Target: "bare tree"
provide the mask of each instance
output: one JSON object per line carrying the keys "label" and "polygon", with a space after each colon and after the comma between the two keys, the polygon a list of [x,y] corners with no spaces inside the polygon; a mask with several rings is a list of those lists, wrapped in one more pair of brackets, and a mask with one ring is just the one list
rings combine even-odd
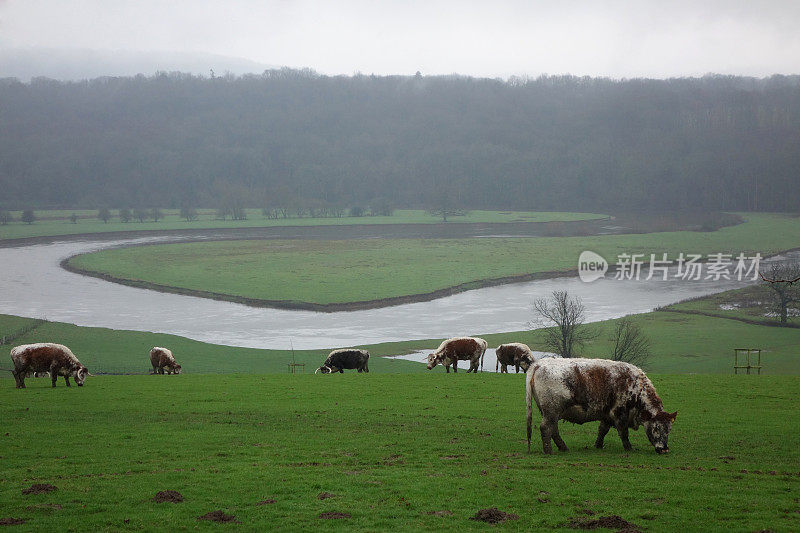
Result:
{"label": "bare tree", "polygon": [[163,214],[161,210],[159,208],[155,207],[150,210],[150,217],[155,221],[153,222],[158,222],[158,220],[163,218]]}
{"label": "bare tree", "polygon": [[772,291],[774,297],[770,306],[775,313],[780,317],[780,322],[785,325],[788,321],[788,311],[791,304],[800,302],[800,267],[800,263],[796,262],[772,262],[768,267],[766,275],[762,274],[762,283]]}
{"label": "bare tree", "polygon": [[134,210],[134,217],[141,223],[143,223],[146,218],[148,217],[148,211],[142,208],[137,208],[135,209]]}
{"label": "bare tree", "polygon": [[546,326],[544,344],[550,350],[566,358],[577,357],[581,348],[589,341],[597,336],[596,332],[584,325],[585,317],[585,308],[579,297],[570,297],[566,291],[554,291],[550,298],[536,299],[533,304],[534,310],[540,315],[539,323]]}
{"label": "bare tree", "polygon": [[2,209],[0,209],[0,224],[5,225],[7,225],[12,219],[11,213],[9,211]]}
{"label": "bare tree", "polygon": [[99,208],[97,218],[101,220],[106,224],[111,217],[111,213],[109,209],[107,208]]}
{"label": "bare tree", "polygon": [[128,223],[132,219],[132,215],[130,209],[126,208],[121,208],[123,209],[119,209],[119,216],[120,220],[124,223]]}
{"label": "bare tree", "polygon": [[650,341],[643,333],[639,325],[628,318],[622,318],[616,322],[615,328],[611,338],[613,345],[613,350],[610,358],[613,360],[627,362],[639,366],[641,366],[647,362],[650,356]]}
{"label": "bare tree", "polygon": [[181,208],[180,213],[181,218],[185,219],[187,222],[191,222],[197,219],[197,213],[196,209],[192,207],[185,206]]}

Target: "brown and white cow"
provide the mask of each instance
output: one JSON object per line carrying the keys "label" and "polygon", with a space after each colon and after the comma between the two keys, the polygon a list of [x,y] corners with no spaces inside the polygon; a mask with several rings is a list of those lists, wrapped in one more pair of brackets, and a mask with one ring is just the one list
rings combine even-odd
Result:
{"label": "brown and white cow", "polygon": [[165,374],[165,369],[167,374],[181,374],[181,365],[178,365],[172,353],[169,349],[161,347],[153,347],[150,351],[150,359],[153,369],[153,374]]}
{"label": "brown and white cow", "polygon": [[25,388],[25,379],[30,372],[39,373],[49,372],[51,379],[52,387],[56,387],[57,376],[63,376],[67,386],[71,386],[68,377],[72,376],[78,386],[83,386],[85,379],[89,374],[88,370],[66,346],[53,343],[37,343],[17,346],[13,348],[10,353],[14,368],[12,372],[16,381],[16,388]]}
{"label": "brown and white cow", "polygon": [[457,372],[459,360],[470,360],[470,366],[467,372],[472,372],[477,373],[479,361],[482,369],[483,363],[483,356],[488,345],[485,339],[469,337],[460,337],[448,339],[443,341],[435,352],[428,355],[427,362],[427,369],[431,370],[438,364],[443,364],[449,374],[449,366],[452,365],[455,372]]}
{"label": "brown and white cow", "polygon": [[644,425],[647,436],[657,453],[668,453],[668,436],[678,412],[668,413],[663,410],[662,402],[651,382],[642,370],[628,363],[607,360],[546,358],[536,362],[527,370],[526,379],[527,427],[528,449],[530,453],[532,414],[532,401],[535,401],[542,415],[542,422],[540,428],[544,453],[552,454],[551,438],[562,452],[568,450],[558,431],[558,420],[564,420],[579,424],[592,421],[600,421],[598,436],[594,446],[602,449],[605,436],[612,426],[616,429],[621,439],[625,450],[631,450],[628,434],[628,428],[636,430],[640,425]]}
{"label": "brown and white cow", "polygon": [[534,361],[534,357],[532,351],[526,344],[520,343],[507,343],[499,346],[496,350],[497,363],[496,364],[496,372],[500,366],[500,373],[507,373],[507,365],[513,365],[517,374],[521,368],[525,373]]}

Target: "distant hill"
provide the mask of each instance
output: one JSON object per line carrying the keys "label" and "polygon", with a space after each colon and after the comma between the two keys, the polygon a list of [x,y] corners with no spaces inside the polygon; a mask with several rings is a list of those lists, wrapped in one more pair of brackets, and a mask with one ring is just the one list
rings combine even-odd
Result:
{"label": "distant hill", "polygon": [[761,210],[800,211],[800,197],[797,193],[800,162],[800,76],[776,76],[761,79],[727,76],[662,80],[615,80],[564,76],[501,80],[448,76],[323,76],[312,71],[283,68],[239,76],[204,76],[175,72],[146,76],[102,77],[80,82],[35,78],[29,83],[0,78],[0,207],[10,209],[50,206],[168,207],[195,206],[281,207],[302,210],[372,205],[374,200],[389,199],[397,206],[424,206],[436,210],[470,208],[606,212],[617,210]]}
{"label": "distant hill", "polygon": [[64,81],[88,79],[106,76],[134,76],[138,74],[151,75],[159,71],[170,72],[177,71],[187,73],[209,75],[212,68],[216,75],[258,73],[277,66],[252,61],[241,58],[202,53],[163,51],[150,52],[119,50],[97,50],[75,49],[71,50],[36,48],[0,48],[0,78],[15,77],[25,82],[35,77],[45,77]]}

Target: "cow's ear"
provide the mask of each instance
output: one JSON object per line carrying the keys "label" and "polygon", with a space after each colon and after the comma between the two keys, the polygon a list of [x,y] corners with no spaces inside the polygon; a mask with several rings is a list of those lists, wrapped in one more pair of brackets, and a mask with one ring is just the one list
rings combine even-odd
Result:
{"label": "cow's ear", "polygon": [[671,421],[674,422],[677,417],[678,412],[676,411],[674,412],[669,414]]}

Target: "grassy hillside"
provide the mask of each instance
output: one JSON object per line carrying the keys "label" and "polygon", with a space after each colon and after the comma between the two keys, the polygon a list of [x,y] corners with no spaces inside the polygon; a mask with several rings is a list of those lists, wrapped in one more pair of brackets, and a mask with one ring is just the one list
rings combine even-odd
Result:
{"label": "grassy hillside", "polygon": [[[51,388],[41,379],[24,391],[0,386],[0,403],[4,406],[0,519],[17,518],[27,521],[15,530],[152,530],[215,529],[197,517],[218,509],[234,515],[246,530],[487,530],[486,524],[468,519],[480,509],[495,507],[520,517],[497,527],[517,530],[564,529],[569,522],[616,515],[641,529],[656,531],[702,530],[789,531],[796,528],[800,485],[800,412],[795,407],[800,385],[797,377],[747,376],[652,376],[667,409],[679,411],[666,457],[655,454],[642,431],[632,433],[633,452],[625,453],[612,431],[603,450],[591,448],[598,426],[562,424],[562,435],[572,451],[545,457],[536,438],[532,455],[525,454],[523,376],[479,374],[369,375],[104,376],[90,379],[84,388]],[[156,503],[151,500],[161,490],[176,490],[185,497],[182,503]],[[21,490],[35,483],[52,483],[58,490],[40,495],[22,495]],[[345,513],[350,517],[331,521],[318,517],[325,512]]]}
{"label": "grassy hillside", "polygon": [[[11,211],[14,220],[6,225],[0,225],[0,240],[42,236],[93,233],[162,230],[296,226],[375,224],[436,224],[442,220],[422,210],[396,210],[393,216],[367,216],[361,217],[265,219],[260,210],[247,209],[247,220],[217,220],[215,210],[198,210],[198,220],[188,222],[180,218],[178,210],[163,210],[165,217],[157,222],[150,220],[143,222],[133,221],[126,223],[120,221],[117,210],[112,210],[112,217],[107,224],[97,218],[97,211],[83,210],[68,210],[34,211],[38,220],[33,225],[20,222],[21,211]],[[475,210],[465,215],[451,218],[451,222],[535,222],[587,220],[606,217],[606,215],[588,213],[495,211]],[[79,218],[74,224],[68,219],[73,212]]]}
{"label": "grassy hillside", "polygon": [[745,223],[711,232],[686,231],[582,237],[502,238],[484,239],[413,239],[322,241],[234,241],[155,245],[107,250],[75,257],[69,262],[73,267],[110,275],[123,280],[156,284],[163,288],[171,287],[241,298],[322,304],[368,301],[426,293],[464,284],[467,288],[480,285],[481,280],[543,272],[575,270],[580,252],[592,249],[613,263],[621,253],[668,253],[673,260],[681,253],[771,253],[800,246],[800,218],[773,214],[747,214]]}

